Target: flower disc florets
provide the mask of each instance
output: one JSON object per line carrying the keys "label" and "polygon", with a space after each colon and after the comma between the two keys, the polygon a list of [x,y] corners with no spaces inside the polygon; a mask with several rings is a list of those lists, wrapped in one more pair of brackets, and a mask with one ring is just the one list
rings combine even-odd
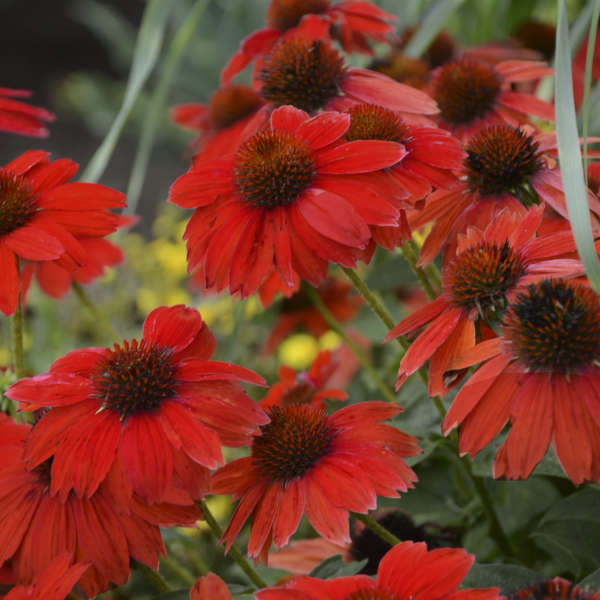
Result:
{"label": "flower disc florets", "polygon": [[171,361],[171,349],[143,339],[138,343],[135,339],[130,343],[125,341],[122,348],[117,344],[100,359],[92,378],[96,396],[101,400],[105,409],[118,412],[122,420],[138,412],[150,412],[159,408],[164,400],[176,395],[177,381],[175,377],[176,368]]}
{"label": "flower disc florets", "polygon": [[494,68],[486,64],[467,59],[461,59],[450,62],[439,69],[435,77],[432,95],[439,105],[441,119],[454,127],[467,125],[489,113],[493,109],[501,87],[501,78]]}
{"label": "flower disc florets", "polygon": [[262,102],[260,96],[251,87],[242,85],[230,85],[216,91],[213,96],[210,103],[210,121],[213,127],[217,130],[225,129],[251,114],[258,109]]}
{"label": "flower disc florets", "polygon": [[369,104],[359,104],[347,110],[351,117],[350,126],[344,137],[347,141],[364,140],[378,140],[395,142],[400,143],[406,142],[409,136],[409,129],[402,119],[392,110],[380,106]]}
{"label": "flower disc florets", "polygon": [[327,43],[319,40],[313,41],[301,37],[281,38],[265,59],[265,64],[258,77],[262,83],[261,94],[264,100],[277,106],[292,105],[309,113],[324,108],[329,101],[338,95],[344,72],[343,58]]}
{"label": "flower disc florets", "polygon": [[528,286],[525,292],[520,294],[508,310],[503,325],[503,335],[510,343],[515,354],[530,370],[563,374],[572,373],[594,364],[600,364],[600,307],[598,296],[590,288],[563,280],[547,280]]}
{"label": "flower disc florets", "polygon": [[587,590],[587,591],[568,581],[559,577],[556,577],[550,580],[546,580],[531,584],[528,588],[523,588],[507,594],[507,600],[590,600],[598,598],[597,591]]}
{"label": "flower disc florets", "polygon": [[23,226],[29,221],[36,211],[37,207],[35,195],[25,179],[11,173],[10,171],[0,170],[0,235],[5,235]]}
{"label": "flower disc florets", "polygon": [[445,272],[445,280],[448,294],[455,305],[470,309],[477,308],[479,315],[487,317],[490,311],[494,312],[505,308],[506,302],[506,293],[515,286],[518,280],[525,272],[525,267],[507,242],[503,245],[486,242],[482,242],[467,249],[452,260]]}
{"label": "flower disc florets", "polygon": [[325,12],[329,9],[329,0],[271,0],[267,16],[267,21],[268,27],[284,32],[294,27],[298,26],[302,18],[308,14],[321,14]]}
{"label": "flower disc florets", "polygon": [[290,132],[279,130],[257,133],[241,145],[234,159],[234,179],[239,192],[244,200],[258,207],[269,208],[289,205],[305,190],[310,186],[316,173],[316,168],[313,156],[309,147]]}
{"label": "flower disc florets", "polygon": [[269,410],[271,422],[261,428],[262,435],[254,438],[252,449],[252,455],[261,474],[271,481],[286,482],[304,475],[323,457],[328,453],[334,434],[323,411],[312,406],[295,404],[283,407],[275,406]]}
{"label": "flower disc florets", "polygon": [[466,147],[467,155],[465,162],[468,183],[471,190],[479,192],[483,196],[510,194],[524,201],[524,187],[532,176],[536,174],[542,167],[538,145],[531,136],[519,129],[514,128],[508,125],[499,125],[486,128],[477,134]]}

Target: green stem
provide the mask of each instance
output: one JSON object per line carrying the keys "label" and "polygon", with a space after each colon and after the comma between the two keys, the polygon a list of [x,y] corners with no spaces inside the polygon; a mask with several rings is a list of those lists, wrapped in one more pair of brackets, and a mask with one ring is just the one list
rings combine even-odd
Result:
{"label": "green stem", "polygon": [[515,556],[515,551],[504,531],[494,508],[492,499],[485,485],[484,481],[473,473],[470,459],[465,456],[461,458],[461,463],[466,474],[470,480],[478,495],[482,506],[490,524],[490,536],[494,539],[505,556]]}
{"label": "green stem", "polygon": [[159,573],[146,565],[136,560],[133,560],[133,567],[141,573],[157,592],[162,593],[168,592],[172,590],[171,586],[166,581]]}
{"label": "green stem", "polygon": [[[233,558],[255,586],[259,589],[267,587],[269,586],[252,567],[235,545],[232,545],[229,551],[229,555]],[[206,521],[217,540],[220,540],[223,534],[222,530],[215,518],[212,514],[205,501],[195,503],[202,511],[205,522]]]}
{"label": "green stem", "polygon": [[196,578],[191,572],[169,556],[165,556],[161,558],[161,564],[167,567],[178,579],[184,583],[189,586],[193,586],[196,582]]}
{"label": "green stem", "polygon": [[225,361],[231,363],[235,363],[236,353],[240,345],[238,339],[244,318],[245,312],[245,303],[240,300],[235,303],[233,311],[233,327],[227,343],[228,346],[225,355]]}
{"label": "green stem", "polygon": [[355,355],[376,386],[388,402],[397,402],[395,394],[386,384],[380,376],[365,353],[347,334],[341,325],[335,318],[327,308],[314,288],[307,285],[302,287],[305,294],[321,314],[328,324],[342,339]]}
{"label": "green stem", "polygon": [[436,299],[438,294],[436,293],[432,284],[424,270],[420,267],[417,266],[418,257],[419,251],[414,240],[410,240],[403,243],[402,250],[403,254],[413,272],[430,301]]}
{"label": "green stem", "polygon": [[21,294],[19,291],[17,306],[16,310],[13,316],[12,325],[13,358],[14,362],[14,369],[17,380],[21,379],[25,376],[25,372],[23,348],[23,323],[22,300]]}
{"label": "green stem", "polygon": [[401,542],[401,540],[370,516],[356,513],[353,513],[354,517],[361,522],[375,534],[391,546],[393,546]]}
{"label": "green stem", "polygon": [[89,311],[95,320],[105,331],[109,333],[114,340],[118,340],[122,338],[112,326],[107,319],[97,308],[88,296],[86,292],[78,282],[72,281],[72,287],[76,295],[81,302]]}

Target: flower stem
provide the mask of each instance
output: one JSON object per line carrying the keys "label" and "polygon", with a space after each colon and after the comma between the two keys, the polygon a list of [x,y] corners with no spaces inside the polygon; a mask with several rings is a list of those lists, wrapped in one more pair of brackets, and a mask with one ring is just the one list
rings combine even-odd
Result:
{"label": "flower stem", "polygon": [[413,272],[417,278],[421,286],[430,300],[434,300],[438,295],[434,289],[433,285],[427,274],[422,268],[417,266],[417,263],[419,251],[415,242],[412,239],[405,242],[402,247],[403,254]]}
{"label": "flower stem", "polygon": [[134,567],[141,573],[157,592],[162,593],[168,592],[172,590],[171,586],[166,581],[159,573],[146,565],[136,560],[133,560]]}
{"label": "flower stem", "polygon": [[23,350],[23,322],[22,299],[21,292],[19,292],[16,311],[13,316],[12,325],[13,358],[14,362],[14,369],[17,381],[25,376],[25,372]]}
{"label": "flower stem", "polygon": [[[255,586],[259,589],[269,586],[252,567],[235,545],[232,545],[229,551],[229,555],[233,558]],[[217,540],[221,539],[223,533],[218,523],[208,507],[205,501],[196,502],[196,506],[202,511],[205,522],[206,521]]]}
{"label": "flower stem", "polygon": [[383,540],[392,546],[393,546],[401,542],[401,540],[370,516],[356,513],[353,513],[354,517],[361,522],[374,533]]}
{"label": "flower stem", "polygon": [[81,302],[89,311],[95,320],[105,331],[109,333],[114,340],[120,340],[121,337],[112,326],[104,315],[96,307],[80,284],[74,281],[72,283],[72,287],[76,295]]}
{"label": "flower stem", "polygon": [[189,586],[193,586],[196,581],[196,577],[187,569],[181,565],[176,561],[172,558],[168,556],[163,556],[165,557],[161,557],[161,565],[165,566],[180,580],[184,583]]}
{"label": "flower stem", "polygon": [[321,314],[328,324],[343,340],[355,355],[378,389],[387,401],[396,403],[397,399],[393,391],[386,384],[375,369],[367,356],[361,348],[350,338],[341,325],[330,312],[325,305],[314,288],[307,285],[302,288],[305,294]]}

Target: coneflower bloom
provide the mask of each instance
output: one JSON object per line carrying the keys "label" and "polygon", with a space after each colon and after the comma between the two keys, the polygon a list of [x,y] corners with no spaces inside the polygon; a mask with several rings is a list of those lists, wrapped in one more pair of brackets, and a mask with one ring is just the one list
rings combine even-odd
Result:
{"label": "coneflower bloom", "polygon": [[0,287],[0,309],[6,316],[15,312],[21,287],[19,273],[20,261],[40,262],[57,260],[68,267],[81,266],[86,263],[86,252],[76,237],[101,238],[115,231],[118,225],[118,217],[109,210],[125,206],[125,195],[100,185],[88,183],[68,183],[77,170],[77,164],[70,160],[63,159],[50,163],[47,152],[29,151],[0,169],[0,269],[2,276]]}
{"label": "coneflower bloom", "polygon": [[[463,179],[450,190],[435,190],[426,200],[425,208],[409,215],[410,226],[415,230],[433,221],[432,228],[421,250],[419,264],[423,265],[431,262],[443,248],[447,259],[453,258],[455,252],[456,236],[471,225],[483,230],[492,220],[494,215],[505,207],[523,218],[528,207],[535,204],[546,204],[562,217],[568,219],[561,175],[553,155],[556,149],[556,134],[533,134],[529,128],[515,128],[505,124],[488,127],[476,134],[465,148],[467,154],[460,174]],[[600,201],[589,192],[588,197],[591,210],[600,216]]]}
{"label": "coneflower bloom", "polygon": [[215,91],[208,104],[191,103],[177,106],[172,109],[172,119],[181,126],[200,133],[192,145],[194,152],[199,152],[195,159],[214,159],[233,152],[240,142],[241,134],[256,111],[262,106],[263,102],[259,94],[249,86],[229,84]]}
{"label": "coneflower bloom", "polygon": [[430,76],[430,72],[429,67],[425,61],[407,55],[399,50],[395,49],[388,55],[374,61],[369,65],[369,69],[383,74],[398,82],[405,84],[418,89],[423,89],[427,86]]}
{"label": "coneflower bloom", "polygon": [[453,368],[465,368],[478,362],[484,362],[458,393],[443,423],[444,435],[459,425],[459,453],[474,455],[494,439],[510,419],[511,427],[507,438],[497,455],[494,467],[494,477],[526,478],[545,454],[551,441],[557,457],[569,478],[576,484],[600,480],[600,307],[598,295],[586,285],[562,279],[546,279],[530,285],[510,304],[503,320],[501,337],[482,342],[456,359]]}
{"label": "coneflower bloom", "polygon": [[[431,69],[438,67],[456,58],[460,52],[460,48],[457,42],[449,32],[445,31],[440,31],[432,41],[422,55],[423,59]],[[404,49],[417,31],[417,27],[412,26],[405,29],[400,37],[394,44],[395,48]]]}
{"label": "coneflower bloom", "polygon": [[482,128],[492,125],[505,123],[514,126],[528,122],[528,115],[551,121],[554,120],[554,106],[529,94],[512,91],[512,84],[537,80],[554,72],[542,62],[511,60],[501,62],[493,66],[485,62],[467,58],[461,58],[450,62],[433,71],[429,92],[439,105],[439,125],[452,131],[454,135],[465,141]]}
{"label": "coneflower bloom", "polygon": [[420,453],[415,439],[393,427],[380,423],[402,412],[400,408],[383,402],[364,402],[346,407],[328,416],[318,407],[308,404],[293,404],[285,406],[274,406],[268,411],[271,421],[252,442],[251,456],[236,460],[217,471],[212,478],[211,491],[215,494],[231,494],[239,503],[223,536],[228,550],[248,518],[252,515],[252,525],[248,549],[249,556],[265,559],[272,541],[277,548],[286,545],[298,526],[303,513],[319,534],[330,541],[341,544],[350,542],[348,521],[349,511],[365,513],[376,507],[377,496],[398,497],[398,491],[407,491],[417,477],[402,459]]}
{"label": "coneflower bloom", "polygon": [[407,153],[402,145],[386,141],[357,141],[334,145],[346,132],[350,124],[350,115],[334,112],[324,112],[310,119],[307,113],[286,105],[273,112],[268,127],[245,140],[233,156],[195,165],[171,186],[169,201],[183,208],[196,208],[184,235],[187,241],[189,270],[200,269],[204,277],[203,288],[229,289],[232,294],[239,292],[243,298],[253,293],[276,270],[286,285],[293,286],[296,274],[315,286],[326,278],[328,262],[334,262],[352,268],[363,255],[371,237],[369,225],[396,225],[399,212],[393,202],[378,201],[376,192],[368,187],[350,190],[341,188],[347,175],[377,171],[395,164]]}
{"label": "coneflower bloom", "polygon": [[375,581],[366,575],[359,575],[327,580],[321,580],[308,577],[297,577],[284,588],[276,588],[261,590],[255,593],[257,600],[322,600],[395,600],[399,599],[424,600],[501,600],[497,588],[469,590],[458,590],[458,586],[465,577],[474,561],[474,556],[467,554],[463,549],[445,548],[428,551],[425,543],[415,543],[408,541],[396,545],[384,556],[379,564]]}
{"label": "coneflower bloom", "polygon": [[[312,303],[305,294],[300,291],[281,302],[279,315],[265,344],[265,352],[273,353],[282,340],[297,329],[304,329],[317,338],[329,331],[329,326],[318,309]],[[338,322],[346,322],[352,319],[358,312],[363,303],[362,297],[354,293],[352,285],[331,277],[325,280],[316,290],[321,300]]]}
{"label": "coneflower bloom", "polygon": [[560,577],[554,577],[554,578],[533,583],[530,586],[512,591],[506,595],[507,600],[600,600],[600,590],[585,590],[569,581]]}
{"label": "coneflower bloom", "polygon": [[57,556],[40,574],[32,585],[16,585],[1,599],[6,600],[64,600],[73,587],[88,568],[88,564],[79,563],[73,564],[71,553],[64,553]]}
{"label": "coneflower bloom", "polygon": [[[52,456],[53,493],[60,491],[63,498],[72,488],[78,497],[89,497],[94,494],[119,455],[122,459],[125,475],[136,493],[149,503],[162,501],[174,474],[195,469],[214,469],[222,460],[221,445],[244,446],[268,419],[262,409],[247,396],[238,382],[264,385],[264,380],[252,372],[235,365],[208,360],[214,351],[215,339],[197,311],[181,306],[163,307],[151,311],[144,324],[142,339],[114,345],[114,349],[94,348],[74,351],[54,363],[48,373],[19,381],[8,389],[7,394],[25,410],[52,407],[38,422],[27,445],[25,459],[30,470]],[[194,496],[198,492],[193,488],[187,491]]]}
{"label": "coneflower bloom", "polygon": [[400,214],[397,227],[384,227],[375,225],[370,228],[375,242],[390,251],[400,244],[402,238],[409,240],[411,233],[404,208],[412,206],[431,192],[433,187],[447,189],[451,189],[458,181],[453,171],[461,168],[465,154],[462,150],[459,142],[444,130],[438,128],[409,126],[398,113],[380,106],[362,103],[353,106],[347,110],[351,117],[350,126],[344,137],[345,141],[364,140],[383,140],[403,144],[407,154],[394,165],[375,175],[378,181],[373,181],[373,174],[367,174],[347,177],[343,185],[354,187],[369,185],[377,189],[379,194],[389,201],[395,198]]}
{"label": "coneflower bloom", "polygon": [[15,98],[27,98],[32,95],[31,91],[25,90],[18,90],[0,87],[0,131],[36,137],[47,137],[49,133],[48,129],[45,127],[44,122],[51,122],[55,120],[54,114],[42,108],[28,105]]}
{"label": "coneflower bloom", "polygon": [[331,352],[322,350],[317,356],[308,371],[299,373],[287,366],[279,367],[279,380],[270,390],[260,403],[264,410],[273,406],[287,406],[291,404],[309,404],[325,409],[325,399],[346,400],[348,395],[341,390],[324,388],[336,369],[337,365],[332,359]]}
{"label": "coneflower bloom", "polygon": [[275,43],[283,37],[298,34],[317,35],[323,39],[327,39],[331,35],[340,42],[346,52],[359,52],[368,54],[372,52],[367,40],[382,42],[395,28],[389,23],[398,19],[367,1],[355,0],[344,0],[335,4],[328,0],[271,0],[267,15],[267,28],[256,32],[244,39],[240,47],[223,70],[221,78],[222,83],[227,83],[237,74],[253,61],[262,57],[269,52]]}
{"label": "coneflower bloom", "polygon": [[256,77],[256,84],[264,101],[268,103],[258,115],[279,106],[291,105],[312,114],[321,110],[338,110],[357,103],[372,103],[400,112],[403,117],[415,123],[433,123],[425,116],[439,113],[436,102],[424,92],[398,82],[378,72],[346,66],[343,57],[325,40],[297,35],[280,39],[265,57],[263,65]]}
{"label": "coneflower bloom", "polygon": [[158,526],[193,525],[201,515],[193,505],[157,504],[150,509],[128,495],[117,462],[94,494],[89,497],[80,498],[72,492],[64,499],[51,493],[52,483],[51,458],[29,471],[23,459],[24,446],[32,430],[30,426],[18,425],[3,415],[0,418],[0,451],[2,455],[0,466],[0,566],[10,559],[16,582],[20,584],[31,584],[38,581],[53,560],[65,553],[71,557],[69,564],[84,563],[91,565],[80,578],[79,585],[90,598],[109,588],[110,582],[120,586],[128,580],[130,559],[134,558],[154,569],[158,568],[158,555],[166,553]]}
{"label": "coneflower bloom", "polygon": [[429,392],[430,396],[443,395],[460,380],[458,373],[449,373],[453,360],[476,344],[476,325],[487,327],[498,322],[502,314],[519,289],[538,280],[549,277],[577,277],[585,274],[579,260],[564,258],[555,258],[575,251],[574,240],[570,231],[536,237],[544,212],[543,207],[533,207],[522,217],[505,209],[499,213],[483,232],[474,228],[468,228],[467,233],[459,236],[456,256],[445,265],[442,274],[442,295],[399,323],[386,337],[386,341],[408,334],[429,325],[415,340],[402,358],[398,375],[397,388],[429,359]]}

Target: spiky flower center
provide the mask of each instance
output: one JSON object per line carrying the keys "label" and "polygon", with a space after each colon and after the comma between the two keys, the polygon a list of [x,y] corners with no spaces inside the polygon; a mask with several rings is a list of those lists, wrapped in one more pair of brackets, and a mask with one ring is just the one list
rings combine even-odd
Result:
{"label": "spiky flower center", "polygon": [[379,140],[397,142],[399,143],[406,142],[409,136],[409,130],[407,126],[404,122],[394,111],[380,106],[368,104],[358,104],[347,110],[351,117],[351,121],[350,126],[344,137],[347,141],[362,140]]}
{"label": "spiky flower center", "polygon": [[298,26],[302,18],[308,14],[321,14],[326,12],[329,8],[329,0],[271,0],[267,15],[267,21],[268,27],[284,32],[294,27]]}
{"label": "spiky flower center", "polygon": [[481,317],[494,316],[491,314],[506,307],[506,293],[514,287],[519,279],[525,272],[525,268],[518,256],[510,246],[507,240],[503,245],[486,242],[482,242],[465,250],[450,262],[444,274],[444,284],[453,303],[459,307],[470,309],[476,308]]}
{"label": "spiky flower center", "polygon": [[114,350],[108,350],[98,362],[92,377],[96,397],[100,399],[104,408],[118,413],[122,420],[138,412],[151,412],[159,408],[163,401],[174,396],[177,388],[176,367],[172,362],[171,349],[143,339],[138,343],[135,339],[130,342],[124,341],[122,347],[115,343]]}
{"label": "spiky flower center", "polygon": [[468,125],[488,114],[494,106],[501,88],[501,79],[498,73],[490,66],[486,64],[467,59],[459,59],[446,64],[437,72],[433,85],[433,96],[439,106],[441,118],[453,127]]}
{"label": "spiky flower center", "polygon": [[252,455],[261,474],[270,481],[284,483],[303,476],[316,465],[319,460],[328,454],[335,433],[324,412],[310,405],[295,404],[282,407],[276,406],[269,410],[270,423],[261,428],[261,435],[253,439]]}
{"label": "spiky flower center", "polygon": [[311,151],[307,144],[288,131],[277,130],[260,132],[250,138],[240,146],[234,160],[234,179],[238,190],[244,200],[256,206],[267,208],[290,205],[299,195],[311,185],[316,173],[316,165]]}
{"label": "spiky flower center", "polygon": [[210,122],[215,129],[220,130],[228,127],[232,125],[256,111],[262,103],[260,95],[249,86],[241,85],[230,85],[226,87],[216,91],[212,97],[209,108],[210,114]]}
{"label": "spiky flower center", "polygon": [[37,209],[36,195],[32,190],[27,180],[4,169],[0,169],[0,235],[6,235],[28,223],[35,213]]}
{"label": "spiky flower center", "polygon": [[538,144],[531,136],[519,129],[514,128],[508,125],[496,125],[487,128],[475,135],[466,148],[467,156],[464,163],[469,187],[473,191],[485,196],[510,194],[520,199],[525,204],[529,204],[526,187],[531,177],[537,173],[542,167]]}
{"label": "spiky flower center", "polygon": [[527,588],[520,589],[507,594],[507,600],[590,600],[596,596],[596,590],[585,591],[569,581],[559,577],[555,578],[532,584]]}
{"label": "spiky flower center", "polygon": [[324,108],[329,101],[340,94],[340,87],[345,71],[342,57],[325,41],[313,41],[300,37],[282,38],[266,57],[264,66],[260,72],[259,78],[262,83],[261,94],[265,100],[278,106],[291,105],[310,113]]}
{"label": "spiky flower center", "polygon": [[509,341],[516,356],[531,370],[536,371],[568,374],[594,364],[600,364],[600,309],[599,298],[591,289],[579,284],[558,279],[554,280],[547,279],[537,284],[528,286],[525,292],[521,293],[507,311],[503,325],[503,336]]}
{"label": "spiky flower center", "polygon": [[384,74],[398,82],[420,89],[424,88],[428,81],[429,77],[429,66],[422,60],[414,58],[400,52],[395,51],[386,58],[374,61],[369,68],[373,70]]}
{"label": "spiky flower center", "polygon": [[368,588],[356,590],[344,596],[343,600],[399,600],[398,596],[390,591],[379,589],[371,589]]}

